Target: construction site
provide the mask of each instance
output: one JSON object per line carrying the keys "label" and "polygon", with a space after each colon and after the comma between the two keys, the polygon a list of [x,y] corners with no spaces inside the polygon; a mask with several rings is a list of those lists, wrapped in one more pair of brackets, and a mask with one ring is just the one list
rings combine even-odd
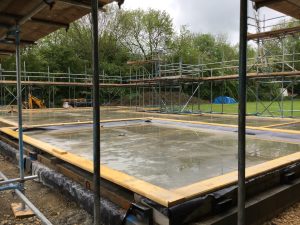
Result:
{"label": "construction site", "polygon": [[[226,60],[224,51],[221,61],[207,62],[199,56],[198,63],[187,62],[180,56],[177,61],[169,58],[161,51],[150,58],[127,59],[125,73],[108,74],[99,67],[101,48],[98,38],[99,14],[106,14],[105,5],[115,4],[122,8],[128,0],[36,0],[24,1],[2,0],[0,4],[0,58],[13,57],[15,61],[15,70],[0,64],[0,225],[11,224],[47,224],[142,225],[209,225],[300,224],[300,102],[298,85],[300,76],[300,54],[297,50],[299,39],[300,2],[295,0],[240,0],[240,37],[237,59]],[[92,68],[81,72],[67,66],[67,72],[59,72],[50,66],[42,71],[29,70],[31,62],[21,62],[23,48],[30,52],[30,46],[61,28],[68,29],[70,24],[86,15],[90,15],[92,40]],[[259,10],[263,8],[268,8],[284,14],[280,17],[260,19]],[[247,57],[249,47],[256,53]],[[272,46],[278,47],[275,52],[270,51]]]}

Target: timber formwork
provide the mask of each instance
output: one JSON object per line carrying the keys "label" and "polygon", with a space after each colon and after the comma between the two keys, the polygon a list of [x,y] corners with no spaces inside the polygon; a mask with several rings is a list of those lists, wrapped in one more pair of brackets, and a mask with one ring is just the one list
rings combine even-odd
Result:
{"label": "timber formwork", "polygon": [[[102,181],[101,185],[101,195],[113,203],[120,214],[115,214],[111,211],[106,213],[105,219],[111,219],[112,223],[121,222],[122,215],[132,208],[132,202],[145,206],[149,209],[136,208],[135,212],[144,213],[145,219],[152,218],[158,225],[180,225],[198,221],[210,224],[228,224],[228,220],[235,225],[236,215],[235,207],[237,199],[236,191],[237,177],[237,171],[232,172],[206,180],[194,183],[190,185],[173,189],[162,188],[106,166],[102,165],[101,170]],[[91,200],[86,194],[93,189],[92,175],[93,171],[92,161],[83,158],[34,138],[24,135],[24,147],[26,158],[26,169],[29,171],[33,170],[40,173],[39,177],[47,184],[56,186],[69,193],[90,212],[92,211]],[[247,198],[251,200],[246,207],[248,215],[257,215],[247,220],[247,224],[264,220],[278,212],[278,205],[273,203],[279,200],[282,208],[298,200],[296,197],[292,199],[287,197],[298,193],[300,170],[300,153],[295,153],[254,166],[246,168],[247,188]],[[220,126],[227,131],[234,132],[237,127],[228,125],[167,119],[149,117],[143,118],[126,120],[113,120],[101,121],[101,125],[105,127],[116,124],[144,123],[151,120],[155,123],[194,127],[209,126],[213,129]],[[9,128],[1,128],[1,150],[12,157],[17,152],[4,146],[17,147],[18,134],[13,126]],[[278,135],[284,135],[286,131],[277,129],[269,128],[247,127],[252,132],[274,132]],[[68,124],[48,124],[30,127],[34,129],[41,127],[80,126],[84,123],[70,123]],[[300,135],[299,131],[292,131],[294,136]],[[107,208],[107,203],[103,210],[112,210],[113,206]],[[78,188],[78,183],[83,189]],[[42,165],[51,169],[45,169]],[[149,210],[153,213],[147,214]],[[84,122],[90,125],[91,122]],[[64,182],[66,186],[61,186]],[[69,189],[70,185],[74,188]]]}

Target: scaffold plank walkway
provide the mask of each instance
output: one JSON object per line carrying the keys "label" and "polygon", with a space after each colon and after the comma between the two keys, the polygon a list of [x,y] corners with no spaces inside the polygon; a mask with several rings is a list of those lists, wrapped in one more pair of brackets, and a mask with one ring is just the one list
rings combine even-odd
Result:
{"label": "scaffold plank walkway", "polygon": [[[162,81],[166,82],[169,81],[180,81],[193,82],[193,81],[197,82],[202,81],[215,81],[230,80],[234,80],[238,79],[239,75],[235,73],[235,75],[214,76],[208,77],[197,77],[187,76],[181,75],[175,76],[157,77],[152,79],[136,80],[132,81],[134,84],[134,82],[139,83],[145,83],[150,82],[150,83]],[[248,73],[247,76],[248,79],[256,79],[280,77],[295,77],[300,76],[300,71],[291,71],[289,72],[280,72],[260,73]]]}
{"label": "scaffold plank walkway", "polygon": [[[239,79],[236,73],[235,75],[214,76],[208,77],[198,77],[185,75],[181,75],[160,77],[156,77],[149,79],[141,79],[128,81],[128,83],[100,83],[100,87],[106,88],[119,87],[155,86],[162,82],[171,84],[175,82],[195,82],[212,81],[235,80]],[[40,81],[22,81],[22,85],[29,86],[74,86],[89,87],[93,84],[89,82],[62,82]],[[261,79],[265,78],[288,77],[296,77],[300,76],[300,71],[292,71],[288,72],[281,72],[259,73],[248,73],[247,76],[248,79]],[[0,80],[0,84],[7,85],[16,85],[16,81],[12,80]]]}
{"label": "scaffold plank walkway", "polygon": [[258,33],[252,34],[248,34],[248,40],[265,39],[275,38],[280,37],[287,35],[293,35],[300,32],[300,26],[295,26],[297,27],[293,27],[280,29],[269,31]]}

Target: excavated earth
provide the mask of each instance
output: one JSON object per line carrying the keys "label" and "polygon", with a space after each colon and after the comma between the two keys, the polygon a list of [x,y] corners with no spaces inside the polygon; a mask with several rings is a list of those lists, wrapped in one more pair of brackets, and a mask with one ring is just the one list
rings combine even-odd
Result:
{"label": "excavated earth", "polygon": [[[26,181],[26,195],[49,220],[55,225],[88,225],[92,224],[92,218],[87,212],[82,209],[75,203],[60,193],[56,190],[51,189],[35,181]],[[0,192],[0,225],[25,225],[42,224],[38,218],[34,217],[23,219],[15,219],[13,215],[12,211],[10,207],[11,203],[20,203],[16,195],[15,197],[12,191],[7,191],[3,192]],[[13,164],[8,161],[4,157],[0,155],[0,170],[9,178],[14,178],[18,177],[18,168]]]}

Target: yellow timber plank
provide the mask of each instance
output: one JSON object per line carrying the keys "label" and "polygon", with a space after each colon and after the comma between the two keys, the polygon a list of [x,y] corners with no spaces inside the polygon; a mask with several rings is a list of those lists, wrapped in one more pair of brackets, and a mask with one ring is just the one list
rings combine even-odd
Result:
{"label": "yellow timber plank", "polygon": [[[166,121],[176,122],[194,124],[207,125],[216,126],[227,127],[236,128],[239,126],[235,125],[225,124],[212,123],[206,122],[194,121],[178,120],[174,119],[158,118],[152,117],[151,119]],[[300,131],[294,130],[279,129],[260,127],[250,126],[246,126],[247,129],[257,130],[274,132],[279,133],[297,134],[300,134]]]}
{"label": "yellow timber plank", "polygon": [[[220,189],[237,183],[238,179],[237,174],[237,170],[220,176],[209,179],[173,190],[175,192],[183,196],[187,199],[190,199],[197,196],[204,195],[210,192],[215,191]],[[293,154],[289,155],[276,159],[254,166],[250,167],[246,169],[246,179],[248,179],[285,166],[300,161],[300,152],[298,152]]]}
{"label": "yellow timber plank", "polygon": [[236,128],[237,126],[238,125],[225,124],[213,123],[197,121],[190,121],[184,120],[172,119],[162,118],[158,118],[152,117],[152,119],[165,121],[176,122],[183,123],[196,124],[205,125],[218,126],[227,127]]}
{"label": "yellow timber plank", "polygon": [[[196,114],[195,113],[187,114],[165,114],[150,112],[139,112],[123,109],[125,110],[118,110],[118,112],[125,113],[129,113],[144,114],[148,114],[153,116],[151,117],[165,115],[172,117],[176,117],[180,116],[184,117],[184,116],[207,117],[220,117],[237,118],[238,116],[239,115],[231,114],[212,114],[208,113]],[[293,121],[297,119],[289,118],[285,118],[267,117],[262,117],[250,115],[248,116],[246,116],[246,118],[253,119],[264,120],[264,119],[268,120],[272,120],[276,121],[278,120]]]}
{"label": "yellow timber plank", "polygon": [[263,126],[263,128],[271,128],[275,127],[284,126],[295,124],[300,123],[300,120],[296,120],[292,122],[283,123],[279,124],[275,124],[267,126]]}
{"label": "yellow timber plank", "polygon": [[[44,126],[42,127],[53,126],[57,126],[72,125],[89,124],[93,123],[93,121],[84,121],[80,122],[74,122],[62,123],[44,124],[38,125],[26,126],[26,128],[39,127]],[[114,119],[104,120],[100,120],[100,123],[120,122],[133,121],[141,121],[150,119],[152,118],[127,118],[123,119]]]}
{"label": "yellow timber plank", "polygon": [[[148,183],[102,165],[101,168],[101,176],[106,179],[121,186],[150,199],[164,206],[171,206],[177,203],[193,198],[193,197],[203,195],[208,193],[228,186],[237,183],[237,171],[233,172],[196,183],[180,188],[173,190],[167,190]],[[53,146],[48,144],[24,135],[24,141],[29,144],[38,148],[54,156],[92,173],[92,161],[83,158],[67,152],[66,154],[59,154],[53,150]],[[300,152],[299,152],[260,164],[246,169],[246,175],[247,179],[290,164],[296,162],[300,161]],[[8,128],[2,128],[1,131],[15,138],[18,138],[18,133]],[[250,127],[255,129],[282,132],[282,130],[267,128]],[[188,122],[190,121],[185,121],[159,118],[158,120],[162,120],[180,122]],[[214,125],[215,124],[193,121],[189,123],[202,124]],[[234,125],[226,125],[224,126],[237,127]]]}
{"label": "yellow timber plank", "polygon": [[12,121],[6,119],[0,118],[0,122],[8,124],[10,126],[14,127],[18,126],[18,124]]}
{"label": "yellow timber plank", "polygon": [[[44,124],[34,125],[24,125],[23,128],[30,128],[41,127],[58,126],[73,125],[90,124],[94,122],[92,121],[88,120],[90,121],[73,122],[57,123]],[[100,120],[100,123],[119,122],[133,121],[144,120],[148,120],[152,118],[146,117],[144,118],[132,118],[118,119]],[[17,127],[18,125],[18,124],[8,120],[3,120],[3,122],[6,121],[5,123],[11,123],[9,124],[13,127]],[[0,119],[0,123],[2,120],[3,119]]]}

